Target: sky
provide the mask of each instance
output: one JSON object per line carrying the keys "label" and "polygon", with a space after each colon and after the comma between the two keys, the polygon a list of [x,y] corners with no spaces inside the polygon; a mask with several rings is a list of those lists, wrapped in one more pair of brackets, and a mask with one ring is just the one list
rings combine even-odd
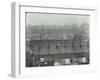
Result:
{"label": "sky", "polygon": [[59,25],[57,26],[70,25],[75,24],[80,25],[86,23],[84,24],[89,24],[89,16],[83,15],[73,15],[69,14],[71,15],[67,14],[66,15],[58,14],[54,14],[40,13],[27,13],[26,16],[26,26],[28,27],[30,24],[31,26],[38,25]]}

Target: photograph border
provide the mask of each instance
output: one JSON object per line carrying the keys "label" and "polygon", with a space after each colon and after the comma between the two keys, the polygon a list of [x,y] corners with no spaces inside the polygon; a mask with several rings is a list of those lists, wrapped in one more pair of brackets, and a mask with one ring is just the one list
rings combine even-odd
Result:
{"label": "photograph border", "polygon": [[[12,2],[12,6],[11,9],[12,7],[11,12],[12,15],[11,18],[12,16],[11,20],[12,18],[11,23],[12,28],[11,26],[12,30],[11,28],[12,34],[11,32],[12,38],[11,36],[12,41],[12,45],[11,56],[11,75],[14,77],[18,77],[22,75],[21,72],[21,52],[20,47],[21,49],[20,45],[21,47],[20,43],[21,44],[20,40],[21,36],[20,37],[21,31],[21,22],[20,18],[22,17],[20,17],[21,15],[20,11],[21,13],[21,7],[34,7],[43,8],[47,8],[62,9],[66,9],[81,10],[87,10],[88,11],[89,10],[94,12],[97,10],[94,8],[80,8],[82,7],[78,8],[74,8],[68,7],[70,8],[60,7],[55,7],[41,6],[33,6],[30,4],[23,4],[25,5],[18,3],[14,2],[13,4]],[[55,14],[54,12],[53,14]],[[59,12],[58,14],[60,14]],[[95,22],[94,23],[95,25]]]}

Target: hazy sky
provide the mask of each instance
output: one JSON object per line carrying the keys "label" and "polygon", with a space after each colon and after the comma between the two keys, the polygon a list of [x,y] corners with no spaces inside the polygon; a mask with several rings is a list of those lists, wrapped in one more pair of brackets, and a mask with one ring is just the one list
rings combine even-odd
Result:
{"label": "hazy sky", "polygon": [[32,26],[37,25],[63,25],[61,26],[65,25],[78,24],[79,25],[84,23],[89,24],[89,16],[75,15],[68,15],[54,14],[47,14],[33,13],[27,13],[26,16],[26,26],[30,25],[34,25]]}

